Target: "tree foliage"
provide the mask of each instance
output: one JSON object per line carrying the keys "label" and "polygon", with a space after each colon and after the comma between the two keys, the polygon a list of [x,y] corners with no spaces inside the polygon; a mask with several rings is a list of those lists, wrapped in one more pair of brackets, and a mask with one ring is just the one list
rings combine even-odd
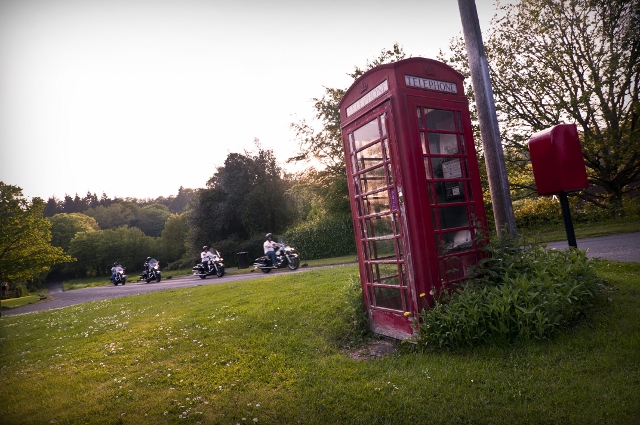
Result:
{"label": "tree foliage", "polygon": [[296,221],[296,216],[287,193],[289,182],[278,164],[272,151],[263,149],[256,139],[256,151],[242,154],[232,153],[227,156],[223,166],[217,168],[216,172],[207,183],[207,188],[199,191],[193,201],[187,217],[190,228],[188,242],[192,250],[199,250],[202,245],[212,245],[219,241],[231,238],[237,240],[246,240],[257,234],[263,234],[267,232],[279,232]]}
{"label": "tree foliage", "polygon": [[[324,87],[324,93],[322,97],[313,99],[314,114],[320,125],[320,130],[316,130],[315,125],[304,120],[292,123],[290,127],[294,130],[299,146],[298,154],[287,161],[290,162],[305,162],[310,164],[309,170],[299,176],[298,182],[295,192],[305,202],[316,205],[309,206],[307,210],[316,214],[328,214],[341,215],[350,211],[343,149],[341,133],[341,124],[339,108],[339,103],[348,88],[332,88]],[[355,65],[353,73],[346,73],[354,80],[370,69],[383,64],[397,61],[405,58],[405,54],[402,48],[396,42],[392,49],[383,49],[378,57],[371,61],[367,60],[364,69]]]}
{"label": "tree foliage", "polygon": [[155,199],[119,198],[109,198],[104,191],[99,200],[95,193],[87,192],[84,198],[80,198],[77,193],[74,198],[67,194],[61,201],[54,196],[49,198],[45,204],[44,217],[51,217],[56,214],[63,213],[86,213],[87,210],[102,207],[106,208],[114,204],[123,203],[134,203],[140,208],[153,204],[165,205],[171,213],[180,213],[185,212],[191,199],[194,195],[195,191],[194,189],[185,188],[181,186],[178,191],[178,195],[173,195],[166,197],[161,196]]}
{"label": "tree foliage", "polygon": [[74,260],[70,256],[65,254],[62,248],[51,246],[51,223],[43,217],[44,203],[42,199],[36,197],[30,202],[22,196],[22,188],[0,182],[0,282],[31,281],[45,272],[53,265]]}
{"label": "tree foliage", "polygon": [[101,229],[114,229],[119,227],[132,225],[137,219],[138,214],[140,207],[136,204],[132,202],[121,202],[117,203],[114,203],[106,207],[101,205],[97,207],[86,210],[85,214],[94,218],[98,223]]}
{"label": "tree foliage", "polygon": [[172,215],[168,207],[164,205],[154,203],[143,207],[138,212],[137,219],[133,224],[144,232],[147,236],[157,237],[161,234],[167,220]]}
{"label": "tree foliage", "polygon": [[[581,195],[585,200],[621,212],[623,196],[637,190],[640,183],[640,140],[638,131],[640,76],[640,3],[636,0],[523,0],[500,6],[501,13],[492,23],[485,44],[506,155],[511,174],[523,174],[528,160],[527,142],[533,133],[561,123],[576,123],[579,129],[585,162],[592,188]],[[467,76],[468,70],[464,42],[459,38],[452,42],[452,54],[444,60]],[[522,178],[511,185],[530,194],[536,189],[532,179]]]}
{"label": "tree foliage", "polygon": [[99,230],[99,226],[97,222],[94,218],[81,213],[59,213],[48,219],[51,223],[51,235],[52,233],[51,245],[60,247],[66,251],[68,250],[70,241],[74,238],[77,233],[91,231]]}
{"label": "tree foliage", "polygon": [[186,252],[186,239],[188,231],[188,226],[186,218],[186,213],[181,214],[172,214],[166,221],[161,234],[161,240],[163,256],[167,262],[174,262],[180,259]]}
{"label": "tree foliage", "polygon": [[[306,161],[317,160],[321,165],[323,170],[332,175],[345,175],[344,155],[341,134],[341,123],[338,105],[348,88],[332,88],[324,87],[325,92],[322,98],[313,98],[314,115],[321,125],[320,130],[316,131],[315,126],[304,120],[289,125],[295,132],[299,147],[299,153],[288,161]],[[354,81],[368,70],[380,65],[394,62],[404,59],[406,55],[397,42],[392,49],[383,49],[378,57],[371,61],[367,60],[364,69],[354,65],[353,73],[347,73]]]}
{"label": "tree foliage", "polygon": [[70,242],[69,253],[78,259],[73,265],[73,270],[76,276],[95,275],[107,275],[114,262],[118,262],[126,267],[129,272],[141,270],[146,257],[150,256],[158,258],[162,265],[166,265],[167,260],[160,258],[161,250],[158,243],[158,239],[147,236],[139,229],[134,227],[123,226],[116,229],[110,229],[78,233]]}

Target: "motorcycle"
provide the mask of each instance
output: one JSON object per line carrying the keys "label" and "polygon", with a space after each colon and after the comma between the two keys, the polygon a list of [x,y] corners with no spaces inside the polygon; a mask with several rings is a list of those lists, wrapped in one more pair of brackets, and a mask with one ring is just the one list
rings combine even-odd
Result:
{"label": "motorcycle", "polygon": [[209,261],[200,263],[193,267],[193,275],[198,276],[202,279],[215,274],[219,277],[223,277],[225,273],[225,267],[223,263],[223,259],[220,254],[217,250],[212,252],[213,258]]}
{"label": "motorcycle", "polygon": [[278,244],[278,248],[275,252],[277,261],[277,264],[273,265],[270,257],[265,255],[256,259],[253,265],[255,269],[259,269],[268,274],[272,269],[283,268],[287,267],[291,270],[295,270],[299,268],[300,260],[298,255],[293,248],[285,244]]}
{"label": "motorcycle", "polygon": [[111,279],[111,282],[116,286],[119,284],[125,285],[127,276],[124,273],[126,269],[127,268],[125,268],[121,266],[116,266],[115,276]]}
{"label": "motorcycle", "polygon": [[140,276],[140,280],[145,280],[148,284],[152,279],[159,283],[161,280],[161,273],[159,263],[159,261],[155,259],[148,260],[148,265],[146,270],[144,270]]}

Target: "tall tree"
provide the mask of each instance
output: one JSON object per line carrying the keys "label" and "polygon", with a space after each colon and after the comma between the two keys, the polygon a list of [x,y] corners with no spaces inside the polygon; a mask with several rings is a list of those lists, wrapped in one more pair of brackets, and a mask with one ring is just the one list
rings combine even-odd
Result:
{"label": "tall tree", "polygon": [[62,249],[51,245],[51,223],[43,217],[44,203],[41,198],[35,198],[30,202],[22,196],[22,188],[0,182],[0,282],[25,281],[31,281],[40,276],[53,265],[74,260],[71,256],[66,255]]}
{"label": "tall tree", "polygon": [[[523,174],[528,164],[527,142],[533,133],[560,123],[576,123],[579,129],[585,162],[592,188],[580,194],[584,199],[597,205],[610,207],[614,214],[623,213],[622,198],[640,186],[640,136],[638,130],[640,111],[640,2],[636,0],[522,0],[518,2],[499,6],[500,13],[491,24],[485,44],[505,149],[511,174]],[[456,39],[451,43],[452,53],[444,60],[464,74],[469,75],[463,39]],[[513,186],[531,192],[536,189],[531,179],[519,178]]]}
{"label": "tall tree", "polygon": [[229,154],[224,163],[207,183],[207,188],[199,191],[188,214],[188,220],[191,231],[189,240],[192,247],[206,245],[230,238],[245,240],[255,235],[270,232],[280,232],[295,221],[287,193],[289,184],[275,158],[273,151],[263,149],[256,139],[256,151],[250,152]]}
{"label": "tall tree", "polygon": [[54,196],[49,198],[48,199],[45,205],[43,212],[44,217],[51,217],[55,215],[55,214],[62,213],[63,209],[59,200]]}
{"label": "tall tree", "polygon": [[72,213],[68,214],[64,213],[59,213],[48,219],[52,223],[51,231],[52,235],[51,244],[60,247],[66,251],[68,250],[70,241],[74,238],[77,233],[91,231],[100,230],[97,222],[94,218],[81,213]]}
{"label": "tall tree", "polygon": [[[294,130],[299,146],[298,154],[287,161],[290,162],[308,162],[310,166],[306,173],[300,176],[299,191],[307,194],[310,187],[315,192],[313,196],[321,201],[323,214],[348,214],[350,210],[343,148],[342,144],[340,115],[338,106],[347,88],[332,88],[324,87],[324,95],[320,98],[312,98],[315,117],[319,122],[321,130],[316,130],[316,126],[304,120],[292,123],[290,127]],[[392,49],[383,49],[378,57],[371,61],[367,60],[363,69],[355,65],[353,73],[346,73],[355,80],[371,68],[387,63],[395,62],[407,57],[397,42]],[[320,165],[312,165],[314,160]]]}
{"label": "tall tree", "polygon": [[167,220],[171,214],[167,206],[154,203],[140,208],[136,219],[134,225],[143,231],[146,235],[156,237],[160,236]]}
{"label": "tall tree", "polygon": [[163,250],[163,256],[166,262],[173,262],[179,260],[186,252],[186,245],[185,245],[188,229],[186,217],[186,213],[181,214],[172,214],[167,220],[161,234],[161,242]]}
{"label": "tall tree", "polygon": [[171,202],[168,206],[171,212],[176,214],[180,214],[186,211],[190,201],[193,197],[195,192],[193,189],[185,188],[181,186],[178,191],[178,193],[174,198],[170,197]]}

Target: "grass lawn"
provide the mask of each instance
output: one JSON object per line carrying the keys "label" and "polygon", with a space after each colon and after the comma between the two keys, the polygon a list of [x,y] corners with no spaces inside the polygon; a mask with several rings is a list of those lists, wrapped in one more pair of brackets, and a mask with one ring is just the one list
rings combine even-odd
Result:
{"label": "grass lawn", "polygon": [[2,309],[8,309],[22,306],[39,302],[42,298],[38,295],[29,295],[24,297],[4,299],[0,301],[0,305]]}
{"label": "grass lawn", "polygon": [[593,314],[574,328],[545,343],[505,347],[487,347],[463,353],[438,352],[417,353],[410,344],[399,345],[395,353],[372,360],[353,360],[348,348],[357,332],[353,301],[358,299],[356,266],[313,270],[298,274],[278,274],[264,279],[172,290],[84,304],[51,311],[0,318],[0,373],[1,424],[172,424],[177,423],[230,424],[640,424],[640,264],[596,261],[598,272],[607,278],[614,289],[605,292]]}
{"label": "grass lawn", "polygon": [[[633,217],[630,218],[606,220],[594,223],[573,223],[576,239],[597,237],[615,234],[640,232],[640,219]],[[552,224],[547,226],[531,228],[518,229],[519,235],[524,237],[527,241],[531,242],[544,243],[567,240],[566,230],[563,224]]]}

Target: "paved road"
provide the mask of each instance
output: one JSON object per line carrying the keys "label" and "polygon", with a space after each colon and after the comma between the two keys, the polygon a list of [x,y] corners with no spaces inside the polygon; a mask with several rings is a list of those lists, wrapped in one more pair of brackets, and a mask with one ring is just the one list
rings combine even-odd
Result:
{"label": "paved road", "polygon": [[2,316],[6,316],[65,307],[87,302],[129,296],[164,290],[231,282],[268,277],[283,273],[299,273],[310,269],[302,268],[295,271],[285,270],[267,274],[259,272],[231,275],[227,274],[221,278],[215,276],[204,279],[194,276],[187,276],[169,279],[164,279],[159,282],[128,282],[124,285],[110,285],[86,288],[63,292],[61,284],[49,288],[50,300],[2,311]]}
{"label": "paved road", "polygon": [[[189,276],[163,280],[158,283],[131,282],[124,285],[95,287],[63,292],[61,287],[50,290],[51,300],[3,311],[2,315],[4,316],[65,307],[86,302],[128,296],[163,290],[222,283],[273,276],[273,273],[267,274],[258,272],[234,275],[226,275],[222,278],[210,277],[203,280],[197,277]],[[640,262],[640,233],[633,233],[593,238],[577,239],[578,249],[587,250],[587,256],[607,259],[624,262]],[[554,249],[566,249],[568,245],[567,241],[548,243],[546,247]],[[281,273],[298,273],[307,270],[303,268],[294,272],[286,271]]]}
{"label": "paved road", "polygon": [[[587,250],[587,256],[591,258],[601,258],[623,262],[640,262],[640,232],[636,233],[605,236],[603,237],[578,239],[577,244],[578,249],[583,250]],[[547,248],[558,249],[566,249],[569,243],[565,242],[553,242],[547,244]]]}

